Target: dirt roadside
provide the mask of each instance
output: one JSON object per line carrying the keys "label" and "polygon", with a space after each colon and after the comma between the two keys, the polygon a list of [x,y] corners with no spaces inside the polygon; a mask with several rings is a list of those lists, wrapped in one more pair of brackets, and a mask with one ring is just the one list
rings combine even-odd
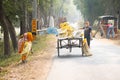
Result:
{"label": "dirt roadside", "polygon": [[[34,55],[34,54],[30,57],[32,57],[32,60],[28,60],[28,62],[24,64],[17,65],[13,65],[9,67],[8,66],[9,73],[4,76],[2,80],[46,80],[48,74],[50,69],[51,69],[52,63],[52,58],[56,50],[55,51],[56,47],[56,41],[54,36],[51,37],[55,39],[53,39],[49,42],[47,43],[48,47],[42,51],[37,53],[39,54],[38,55]],[[120,45],[120,39],[106,39],[96,38],[99,40],[109,44],[110,43],[118,45]],[[44,55],[42,55],[38,53],[42,53]]]}
{"label": "dirt roadside", "polygon": [[[33,58],[29,60],[28,58],[28,62],[24,64],[16,64],[9,67],[8,68],[7,70],[9,71],[8,74],[5,75],[2,80],[46,80],[47,74],[49,71],[51,67],[52,61],[52,57],[55,52],[56,47],[55,49],[56,43],[55,36],[53,36],[51,37],[55,39],[53,39],[49,42],[47,43],[48,47],[42,51],[40,52],[37,53],[39,54],[35,55],[33,54],[31,57]],[[39,53],[42,53],[42,55],[40,54]]]}
{"label": "dirt roadside", "polygon": [[107,38],[103,38],[99,35],[101,34],[99,33],[95,36],[95,40],[96,39],[106,42],[104,43],[111,43],[116,45],[120,45],[120,31],[119,33],[115,35],[115,38],[105,39]]}

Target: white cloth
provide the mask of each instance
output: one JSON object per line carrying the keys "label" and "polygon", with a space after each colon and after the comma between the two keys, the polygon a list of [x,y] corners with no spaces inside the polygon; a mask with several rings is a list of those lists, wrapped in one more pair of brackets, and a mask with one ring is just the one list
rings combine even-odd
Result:
{"label": "white cloth", "polygon": [[50,27],[54,27],[54,20],[53,16],[51,16],[46,19],[49,21],[49,25],[48,26]]}

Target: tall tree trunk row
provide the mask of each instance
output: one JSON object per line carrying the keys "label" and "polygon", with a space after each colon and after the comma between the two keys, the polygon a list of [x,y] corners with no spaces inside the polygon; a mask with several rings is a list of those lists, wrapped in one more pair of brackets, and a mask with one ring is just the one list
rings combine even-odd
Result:
{"label": "tall tree trunk row", "polygon": [[8,26],[7,25],[6,26],[7,22],[5,18],[3,7],[3,0],[0,0],[0,11],[1,9],[0,14],[0,23],[3,29],[4,33],[4,55],[10,55],[10,49],[9,36]]}
{"label": "tall tree trunk row", "polygon": [[10,35],[13,47],[14,51],[17,51],[17,42],[15,30],[13,26],[11,21],[10,21],[8,17],[6,17],[6,21],[7,21],[8,28]]}

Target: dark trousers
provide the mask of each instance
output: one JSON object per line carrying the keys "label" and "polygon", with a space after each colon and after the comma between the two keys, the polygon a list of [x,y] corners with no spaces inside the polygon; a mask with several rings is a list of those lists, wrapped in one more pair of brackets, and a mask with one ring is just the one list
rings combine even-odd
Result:
{"label": "dark trousers", "polygon": [[88,45],[90,48],[90,37],[85,37],[87,40]]}

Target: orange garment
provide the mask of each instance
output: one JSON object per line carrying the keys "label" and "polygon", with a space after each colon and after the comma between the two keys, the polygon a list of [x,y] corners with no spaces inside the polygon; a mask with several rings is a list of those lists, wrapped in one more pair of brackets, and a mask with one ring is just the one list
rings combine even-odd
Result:
{"label": "orange garment", "polygon": [[32,46],[33,36],[31,32],[28,32],[24,33],[22,38],[19,39],[18,44],[18,53],[22,54],[21,55],[21,60],[24,61],[25,61],[28,55],[30,54]]}
{"label": "orange garment", "polygon": [[27,32],[27,40],[32,42],[33,40],[33,36],[31,32]]}
{"label": "orange garment", "polygon": [[21,57],[22,61],[26,60],[26,54],[22,54],[22,59]]}

